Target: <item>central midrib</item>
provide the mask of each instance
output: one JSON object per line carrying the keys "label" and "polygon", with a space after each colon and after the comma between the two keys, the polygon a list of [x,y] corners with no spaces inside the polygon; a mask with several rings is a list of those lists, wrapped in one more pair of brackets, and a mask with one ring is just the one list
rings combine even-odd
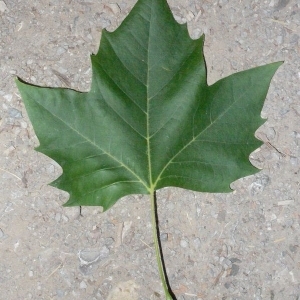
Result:
{"label": "central midrib", "polygon": [[150,15],[149,24],[148,41],[147,50],[148,48],[147,55],[147,74],[146,91],[147,99],[146,116],[147,120],[146,124],[147,130],[146,134],[147,146],[148,167],[149,177],[149,185],[148,190],[151,194],[154,190],[152,175],[151,151],[150,138],[150,118],[149,109],[150,105],[149,88],[149,71],[150,69],[149,64],[150,66],[149,59],[150,39],[151,29],[152,9],[153,3],[152,5],[152,0],[151,2]]}

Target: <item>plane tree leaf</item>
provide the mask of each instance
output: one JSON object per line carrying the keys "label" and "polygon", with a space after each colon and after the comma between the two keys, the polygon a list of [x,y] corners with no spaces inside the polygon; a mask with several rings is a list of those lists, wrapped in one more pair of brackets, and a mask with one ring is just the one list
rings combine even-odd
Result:
{"label": "plane tree leaf", "polygon": [[63,174],[51,184],[67,192],[71,195],[66,205],[97,205],[107,209],[123,196],[130,194],[152,194],[155,190],[169,186],[174,186],[201,192],[231,192],[230,183],[240,178],[258,171],[249,161],[249,154],[262,144],[254,136],[255,130],[265,122],[259,115],[272,77],[281,63],[274,63],[234,74],[208,86],[206,68],[203,52],[204,35],[196,40],[190,38],[186,24],[181,25],[176,22],[165,0],[139,0],[117,30],[110,32],[103,30],[98,54],[91,56],[92,70],[92,84],[89,92],[82,93],[71,89],[39,87],[17,80],[17,84],[40,144],[37,150],[54,159],[63,168]]}
{"label": "plane tree leaf", "polygon": [[231,182],[241,177],[255,173],[257,169],[251,165],[248,158],[250,153],[262,144],[254,136],[255,130],[264,122],[259,115],[272,77],[280,63],[275,63],[234,74],[217,82],[211,86],[207,85],[205,63],[203,53],[203,37],[193,41],[189,36],[186,24],[180,25],[175,21],[165,0],[140,0],[117,30],[111,33],[103,29],[100,48],[97,54],[91,56],[93,74],[91,88],[88,94],[62,88],[47,88],[34,86],[18,81],[18,86],[40,143],[36,150],[45,154],[59,163],[63,169],[63,173],[52,185],[66,191],[71,195],[66,205],[99,205],[108,210],[120,197],[130,194],[148,194],[149,190],[172,186],[203,192],[229,192]]}

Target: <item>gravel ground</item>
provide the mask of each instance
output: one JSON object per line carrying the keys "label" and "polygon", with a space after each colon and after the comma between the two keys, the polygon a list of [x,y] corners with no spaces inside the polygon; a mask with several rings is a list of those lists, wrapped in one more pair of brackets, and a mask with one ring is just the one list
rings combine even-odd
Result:
{"label": "gravel ground", "polygon": [[[60,206],[69,198],[66,193],[46,185],[60,175],[61,169],[54,161],[33,150],[38,143],[14,82],[16,76],[38,85],[70,87],[84,92],[89,89],[91,78],[89,55],[97,51],[102,28],[115,29],[129,12],[135,1],[77,0],[6,0],[0,2],[0,201],[0,299],[88,299],[129,300],[164,299],[157,271],[151,232],[150,205],[147,197],[138,195],[122,198],[112,209],[102,214],[99,208],[83,208],[81,217],[78,208],[64,208]],[[299,0],[218,0],[173,0],[169,2],[177,21],[187,22],[193,39],[206,33],[205,53],[208,67],[209,84],[236,71],[284,59],[285,63],[277,72],[272,82],[262,114],[269,119],[255,134],[265,142],[263,146],[251,156],[251,161],[263,171],[232,184],[235,190],[232,194],[207,194],[172,188],[158,191],[158,202],[162,244],[170,282],[178,300],[248,300],[295,300],[300,299],[300,211],[299,207],[300,191],[299,181],[300,163],[300,5]]]}

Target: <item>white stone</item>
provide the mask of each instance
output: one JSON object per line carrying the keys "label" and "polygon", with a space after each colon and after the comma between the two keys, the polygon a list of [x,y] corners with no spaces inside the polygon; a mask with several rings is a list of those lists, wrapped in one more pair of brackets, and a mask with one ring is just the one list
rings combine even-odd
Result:
{"label": "white stone", "polygon": [[192,11],[188,11],[185,17],[188,22],[189,22],[194,19],[195,16],[194,15]]}
{"label": "white stone", "polygon": [[87,284],[83,281],[81,281],[80,285],[80,289],[86,289],[87,288]]}
{"label": "white stone", "polygon": [[4,1],[0,1],[0,12],[2,13],[6,11],[7,9],[8,11],[8,9]]}
{"label": "white stone", "polygon": [[120,13],[120,6],[119,8],[118,4],[114,3],[109,3],[104,5],[109,8],[110,11],[111,9],[111,13],[112,11],[114,15],[115,13],[115,15]]}
{"label": "white stone", "polygon": [[187,248],[188,246],[188,242],[185,240],[181,240],[180,242],[180,246],[183,248]]}
{"label": "white stone", "polygon": [[12,94],[8,94],[3,96],[4,98],[5,99],[10,102],[12,99]]}

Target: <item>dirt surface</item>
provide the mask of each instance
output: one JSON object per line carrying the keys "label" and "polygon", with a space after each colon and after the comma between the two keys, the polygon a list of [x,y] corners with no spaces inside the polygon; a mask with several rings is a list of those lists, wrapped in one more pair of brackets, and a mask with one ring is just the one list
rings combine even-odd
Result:
{"label": "dirt surface", "polygon": [[[88,299],[130,300],[164,299],[156,265],[151,230],[150,207],[148,197],[136,195],[121,199],[112,209],[102,214],[98,207],[83,208],[81,217],[78,208],[62,208],[69,195],[46,185],[61,174],[61,169],[55,162],[34,150],[38,143],[14,81],[15,76],[39,85],[68,87],[87,92],[91,79],[90,54],[97,52],[102,28],[115,29],[129,12],[135,1],[55,0],[6,0],[0,2],[0,233],[0,299]],[[252,162],[263,170],[256,175],[237,181],[232,185],[235,190],[232,194],[204,194],[169,187],[158,192],[158,202],[162,244],[171,286],[179,300],[261,300],[300,300],[300,185],[300,4],[298,0],[232,0],[174,1],[169,2],[178,22],[187,22],[193,39],[206,33],[205,53],[208,67],[209,83],[235,72],[274,61],[285,60],[273,79],[262,114],[268,121],[255,134],[264,141],[263,147],[251,155]]]}

